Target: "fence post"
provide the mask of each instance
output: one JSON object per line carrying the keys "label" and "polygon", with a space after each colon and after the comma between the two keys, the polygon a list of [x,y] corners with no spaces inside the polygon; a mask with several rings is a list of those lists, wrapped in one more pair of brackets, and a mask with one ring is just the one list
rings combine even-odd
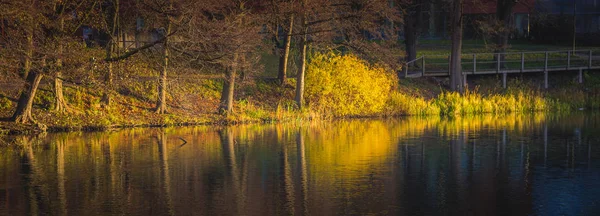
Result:
{"label": "fence post", "polygon": [[546,50],[545,54],[545,58],[544,73],[544,88],[547,89],[548,89],[548,53]]}
{"label": "fence post", "polygon": [[476,54],[473,54],[473,74],[477,73],[476,72]]}
{"label": "fence post", "polygon": [[591,69],[592,65],[592,50],[589,50],[588,59],[589,57],[588,61],[589,63],[588,68]]}
{"label": "fence post", "polygon": [[582,84],[583,82],[583,72],[582,74],[583,68],[582,70],[580,67],[579,72],[578,78],[579,84]]}
{"label": "fence post", "polygon": [[497,57],[496,55],[497,61],[497,73],[501,72],[500,71],[500,53],[497,53]]}
{"label": "fence post", "polygon": [[548,71],[545,71],[544,74],[544,88],[547,89],[548,89]]}
{"label": "fence post", "polygon": [[424,77],[425,73],[425,56],[422,56],[422,60],[421,58],[422,64],[422,77]]}
{"label": "fence post", "polygon": [[404,77],[405,79],[408,78],[408,63],[405,63],[404,66],[403,71],[404,69]]}
{"label": "fence post", "polygon": [[545,61],[544,70],[547,71],[548,67],[548,53],[546,50],[545,55]]}
{"label": "fence post", "polygon": [[571,51],[567,51],[568,54],[567,59],[567,70],[570,69],[570,65],[572,64],[570,64],[571,58]]}
{"label": "fence post", "polygon": [[503,72],[503,88],[506,89],[507,85],[507,73],[505,72]]}
{"label": "fence post", "polygon": [[451,70],[450,68],[451,64],[450,60],[451,62],[451,55],[449,55],[448,58],[448,64],[447,71],[448,69],[447,74],[450,78],[451,74]]}
{"label": "fence post", "polygon": [[525,72],[524,71],[524,64],[525,60],[524,56],[524,52],[522,52],[521,55],[521,73]]}

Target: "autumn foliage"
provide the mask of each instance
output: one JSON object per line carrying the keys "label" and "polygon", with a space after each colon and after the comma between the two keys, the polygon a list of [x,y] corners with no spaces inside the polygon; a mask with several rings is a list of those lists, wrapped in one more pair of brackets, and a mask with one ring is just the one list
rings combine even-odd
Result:
{"label": "autumn foliage", "polygon": [[318,53],[312,56],[308,68],[306,77],[307,83],[306,90],[307,96],[307,100],[312,108],[324,113],[335,116],[344,116],[375,115],[379,113],[383,110],[390,92],[393,84],[397,83],[397,79],[392,72],[376,65],[372,65],[365,61],[353,55],[340,55],[332,53],[328,53],[322,54]]}

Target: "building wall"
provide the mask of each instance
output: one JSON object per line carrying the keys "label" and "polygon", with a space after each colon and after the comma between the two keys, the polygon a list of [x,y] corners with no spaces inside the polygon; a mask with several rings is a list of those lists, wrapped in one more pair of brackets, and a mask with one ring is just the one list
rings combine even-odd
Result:
{"label": "building wall", "polygon": [[543,14],[558,16],[563,16],[572,18],[575,11],[576,17],[576,29],[578,34],[595,33],[600,32],[600,0],[537,0],[535,7],[537,12]]}

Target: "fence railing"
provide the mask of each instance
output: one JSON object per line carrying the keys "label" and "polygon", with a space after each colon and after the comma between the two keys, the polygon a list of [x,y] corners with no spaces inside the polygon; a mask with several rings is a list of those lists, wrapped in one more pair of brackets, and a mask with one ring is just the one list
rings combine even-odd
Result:
{"label": "fence railing", "polygon": [[[461,65],[463,74],[473,75],[480,74],[519,73],[532,72],[559,71],[564,71],[586,69],[600,69],[600,51],[586,50],[567,50],[563,51],[546,51],[524,52],[488,53],[461,54]],[[405,77],[436,76],[449,76],[450,71],[449,66],[449,55],[426,55],[405,63],[403,70]]]}

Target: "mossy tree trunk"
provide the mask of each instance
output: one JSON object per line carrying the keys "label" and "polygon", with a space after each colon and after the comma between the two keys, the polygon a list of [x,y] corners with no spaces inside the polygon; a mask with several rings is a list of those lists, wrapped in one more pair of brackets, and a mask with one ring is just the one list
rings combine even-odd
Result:
{"label": "mossy tree trunk", "polygon": [[285,84],[287,79],[287,75],[288,63],[290,49],[293,30],[293,23],[294,18],[293,14],[290,14],[288,21],[288,28],[285,36],[284,43],[283,53],[281,54],[280,59],[278,71],[278,76],[279,84],[282,86],[286,85]]}
{"label": "mossy tree trunk", "polygon": [[307,18],[305,14],[303,17],[302,38],[301,45],[300,62],[300,66],[299,70],[297,74],[296,87],[296,93],[295,100],[298,107],[298,109],[302,109],[303,105],[304,80],[306,69],[306,63],[307,47],[308,43],[307,38]]}
{"label": "mossy tree trunk", "polygon": [[452,19],[451,23],[452,37],[451,36],[452,44],[452,48],[450,60],[450,70],[451,82],[450,87],[452,91],[463,92],[464,90],[464,86],[461,62],[462,37],[463,33],[463,17],[462,13],[463,5],[463,0],[454,0],[452,7]]}
{"label": "mossy tree trunk", "polygon": [[225,83],[224,84],[221,96],[219,111],[221,114],[225,114],[230,115],[233,111],[233,105],[234,97],[235,83],[237,68],[238,54],[234,53],[232,64],[229,68],[226,69]]}

